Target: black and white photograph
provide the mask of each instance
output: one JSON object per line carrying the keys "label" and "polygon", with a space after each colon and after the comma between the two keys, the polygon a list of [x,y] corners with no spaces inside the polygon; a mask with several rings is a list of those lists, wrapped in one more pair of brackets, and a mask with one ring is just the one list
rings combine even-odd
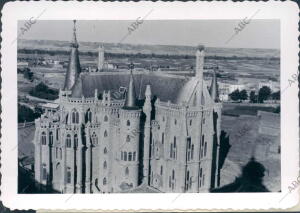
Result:
{"label": "black and white photograph", "polygon": [[[276,20],[244,20],[243,24],[251,24],[251,37],[236,38],[240,42],[234,47],[212,47],[197,43],[200,37],[213,45],[216,32],[207,30],[208,26],[216,29],[221,25],[230,28],[236,21],[225,20],[203,21],[150,21],[138,19],[134,21],[39,21],[33,30],[27,33],[26,38],[18,40],[18,113],[19,193],[105,193],[124,192],[128,193],[191,192],[257,192],[280,191],[280,45],[279,41],[280,23]],[[110,33],[100,33],[107,26],[116,31],[111,34],[122,35],[123,29],[128,29],[128,36],[120,42],[89,41],[93,35],[108,40],[112,37]],[[269,37],[259,40],[262,28]],[[257,48],[249,47],[249,39],[257,43]],[[65,30],[58,34],[58,26]],[[164,29],[159,37],[152,38]],[[27,22],[18,22],[22,27]],[[80,26],[84,26],[83,33]]]}
{"label": "black and white photograph", "polygon": [[[297,188],[299,176],[292,175],[293,181],[285,181],[288,171],[283,168],[283,160],[290,160],[290,166],[297,165],[297,138],[291,139],[290,145],[294,148],[287,148],[287,137],[294,138],[294,121],[290,120],[290,127],[283,128],[282,122],[288,125],[287,118],[298,116],[286,115],[296,109],[283,106],[283,102],[288,105],[297,104],[298,100],[284,99],[285,95],[297,92],[298,70],[283,74],[282,68],[287,64],[282,55],[286,53],[286,42],[282,40],[284,23],[280,18],[263,17],[266,9],[258,7],[248,8],[241,18],[174,18],[157,18],[160,8],[146,7],[132,18],[133,14],[127,19],[117,18],[107,19],[77,16],[51,18],[49,8],[37,7],[29,18],[17,19],[16,24],[16,37],[11,37],[7,46],[16,47],[14,69],[10,71],[16,80],[13,84],[16,91],[8,93],[9,98],[15,98],[16,121],[14,132],[16,141],[7,149],[15,154],[16,196],[31,196],[45,198],[49,193],[53,197],[65,195],[61,203],[75,202],[76,194],[128,196],[132,194],[137,197],[154,193],[171,196],[170,207],[185,195],[210,194],[214,196],[226,196],[232,193],[266,196],[276,194],[279,206]],[[286,158],[291,149],[290,159]]]}

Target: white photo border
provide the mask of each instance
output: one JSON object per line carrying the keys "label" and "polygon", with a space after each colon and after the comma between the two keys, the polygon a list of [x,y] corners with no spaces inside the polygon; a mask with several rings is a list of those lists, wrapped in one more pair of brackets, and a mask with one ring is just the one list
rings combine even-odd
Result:
{"label": "white photo border", "polygon": [[17,42],[12,43],[17,36],[17,20],[28,20],[46,10],[39,19],[46,20],[134,20],[145,15],[153,8],[153,12],[146,19],[151,20],[168,19],[172,20],[189,19],[236,19],[241,20],[259,10],[254,19],[279,19],[281,27],[280,35],[281,41],[280,53],[281,89],[287,88],[290,77],[298,71],[298,54],[299,50],[298,31],[299,10],[297,4],[293,2],[188,2],[53,2],[42,2],[12,2],[6,3],[2,11],[1,56],[2,97],[1,102],[2,107],[1,170],[2,177],[1,192],[1,199],[6,207],[13,209],[51,209],[78,210],[82,209],[101,210],[136,210],[155,211],[174,210],[227,209],[236,210],[259,209],[263,210],[270,209],[284,209],[294,207],[299,201],[299,195],[296,190],[290,194],[288,187],[299,178],[299,113],[298,86],[297,82],[286,90],[281,96],[281,186],[282,192],[272,193],[190,193],[182,194],[178,197],[179,193],[139,194],[18,194],[17,186],[18,168],[17,155],[17,130]]}

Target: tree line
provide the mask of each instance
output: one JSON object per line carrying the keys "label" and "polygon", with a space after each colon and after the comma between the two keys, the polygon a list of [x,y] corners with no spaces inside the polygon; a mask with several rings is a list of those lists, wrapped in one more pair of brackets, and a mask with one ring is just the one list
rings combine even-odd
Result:
{"label": "tree line", "polygon": [[250,103],[265,103],[263,102],[270,99],[275,100],[280,100],[280,91],[274,92],[272,93],[271,89],[267,86],[262,86],[264,87],[260,88],[257,94],[256,93],[255,91],[251,91],[249,95],[249,97],[247,92],[245,89],[240,91],[237,89],[228,95],[233,101],[241,101],[246,100],[249,98]]}
{"label": "tree line", "polygon": [[[151,58],[172,59],[195,59],[195,55],[179,54],[157,54],[153,53],[149,54],[141,53],[115,53],[105,52],[105,57],[108,58]],[[267,57],[256,57],[240,56],[240,57],[233,55],[235,56],[226,56],[208,55],[210,56],[205,56],[206,59],[225,60],[267,60],[265,59],[272,60],[279,60],[279,58],[277,57],[265,58]],[[47,54],[51,56],[60,55],[68,55],[70,51],[64,50],[53,50],[31,49],[20,49],[19,48],[18,53],[29,54]],[[79,52],[79,54],[85,56],[96,57],[98,56],[98,52],[93,52],[87,51],[89,52]]]}
{"label": "tree line", "polygon": [[49,88],[49,87],[42,82],[41,82],[32,89],[29,93],[32,96],[37,97],[42,99],[53,100],[57,99],[58,97],[59,91],[54,89]]}

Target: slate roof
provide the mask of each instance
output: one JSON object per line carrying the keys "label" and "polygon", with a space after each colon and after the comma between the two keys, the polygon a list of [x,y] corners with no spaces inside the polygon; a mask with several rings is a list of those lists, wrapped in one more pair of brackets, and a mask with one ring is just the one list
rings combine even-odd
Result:
{"label": "slate roof", "polygon": [[[173,75],[150,73],[133,73],[134,84],[135,88],[135,92],[137,96],[137,99],[141,100],[145,98],[144,96],[147,84],[151,86],[152,96],[157,96],[160,100],[165,102],[169,100],[173,103],[178,103],[185,95],[189,97],[189,94],[182,94],[182,92],[188,88],[188,92],[194,89],[189,86],[190,84],[195,85],[195,81],[190,78],[186,78],[181,76]],[[124,87],[128,88],[130,77],[130,72],[109,72],[101,73],[82,73],[78,79],[72,90],[72,97],[76,98],[87,97],[94,97],[95,89],[97,89],[99,94],[109,90],[112,92],[114,91],[118,91],[120,87]]]}

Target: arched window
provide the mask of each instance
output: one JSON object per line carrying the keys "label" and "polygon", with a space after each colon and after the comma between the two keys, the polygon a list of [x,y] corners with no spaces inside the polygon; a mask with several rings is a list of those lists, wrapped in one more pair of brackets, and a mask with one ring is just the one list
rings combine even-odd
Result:
{"label": "arched window", "polygon": [[42,167],[42,178],[43,180],[47,180],[47,173],[46,164],[43,164]]}
{"label": "arched window", "polygon": [[92,113],[90,109],[88,109],[86,113],[85,120],[86,124],[88,122],[92,122]]}
{"label": "arched window", "polygon": [[160,171],[160,175],[163,175],[163,166],[161,164]]}
{"label": "arched window", "polygon": [[107,169],[107,163],[108,162],[104,161],[103,166],[104,169]]}
{"label": "arched window", "polygon": [[137,160],[136,159],[136,152],[133,152],[133,161]]}
{"label": "arched window", "polygon": [[125,175],[128,176],[129,174],[129,168],[127,166],[125,170]]}
{"label": "arched window", "polygon": [[174,190],[175,186],[175,172],[176,171],[172,170],[172,190]]}
{"label": "arched window", "polygon": [[164,144],[164,133],[162,133],[162,144]]}
{"label": "arched window", "polygon": [[66,144],[67,148],[71,148],[71,136],[69,133],[66,138]]}
{"label": "arched window", "polygon": [[192,144],[191,153],[191,158],[193,161],[194,153],[194,144]]}
{"label": "arched window", "polygon": [[129,152],[128,155],[128,161],[132,161],[132,152]]}
{"label": "arched window", "polygon": [[59,150],[60,154],[59,152],[60,155],[60,159],[62,159],[62,149],[60,148]]}
{"label": "arched window", "polygon": [[46,145],[47,144],[46,139],[46,133],[44,132],[42,132],[41,136],[42,134],[41,139],[41,141],[42,145]]}
{"label": "arched window", "polygon": [[128,119],[126,125],[129,126],[130,126],[130,121]]}
{"label": "arched window", "polygon": [[190,173],[191,172],[187,171],[186,180],[186,186],[185,187],[187,191],[189,189],[189,185]]}
{"label": "arched window", "polygon": [[107,154],[107,148],[105,146],[104,150],[104,154]]}
{"label": "arched window", "polygon": [[56,132],[56,140],[59,140],[59,129],[57,127]]}
{"label": "arched window", "polygon": [[75,108],[72,112],[72,123],[77,124],[79,123],[79,114]]}
{"label": "arched window", "polygon": [[70,184],[71,182],[71,169],[69,166],[67,169],[67,183]]}
{"label": "arched window", "polygon": [[103,185],[106,185],[107,183],[107,181],[105,177],[103,180]]}
{"label": "arched window", "polygon": [[95,132],[94,131],[91,137],[92,141],[93,146],[94,145],[98,144],[98,138]]}
{"label": "arched window", "polygon": [[104,122],[107,122],[108,120],[108,116],[106,114],[104,117]]}
{"label": "arched window", "polygon": [[58,158],[58,147],[56,147],[55,154],[57,160]]}
{"label": "arched window", "polygon": [[107,131],[105,129],[104,133],[104,137],[107,137],[108,135]]}
{"label": "arched window", "polygon": [[190,161],[192,157],[191,158],[192,153],[190,152],[192,152],[191,137],[187,138],[187,161]]}
{"label": "arched window", "polygon": [[204,156],[206,156],[207,150],[207,142],[205,142],[204,147]]}
{"label": "arched window", "polygon": [[53,144],[53,132],[51,132],[53,131],[49,132],[49,145],[52,146]]}
{"label": "arched window", "polygon": [[174,122],[175,125],[177,125],[177,119],[175,119]]}
{"label": "arched window", "polygon": [[77,148],[78,146],[78,135],[76,133],[74,136],[74,148]]}
{"label": "arched window", "polygon": [[176,159],[177,159],[177,150],[176,137],[174,137],[173,148],[173,158]]}
{"label": "arched window", "polygon": [[126,140],[126,142],[130,142],[130,137],[131,136],[127,135]]}
{"label": "arched window", "polygon": [[122,153],[124,154],[124,161],[127,161],[127,152]]}
{"label": "arched window", "polygon": [[192,118],[190,121],[190,127],[192,124]]}

